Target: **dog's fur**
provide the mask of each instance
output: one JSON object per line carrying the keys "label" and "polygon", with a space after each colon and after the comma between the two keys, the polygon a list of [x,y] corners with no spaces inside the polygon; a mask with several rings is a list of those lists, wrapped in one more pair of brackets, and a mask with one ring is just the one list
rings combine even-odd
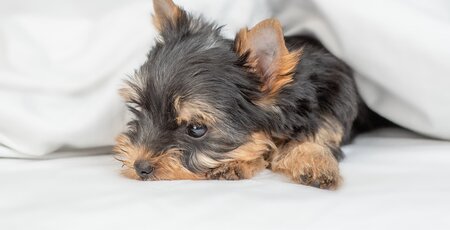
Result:
{"label": "dog's fur", "polygon": [[[332,190],[340,184],[338,161],[342,159],[341,144],[352,136],[352,128],[362,130],[362,126],[353,127],[355,120],[365,122],[371,113],[361,101],[357,93],[351,70],[348,66],[329,52],[317,41],[304,37],[284,37],[280,23],[274,19],[265,20],[251,29],[241,29],[234,41],[225,39],[220,33],[221,27],[200,17],[193,16],[174,4],[171,0],[154,0],[154,23],[160,33],[160,37],[148,55],[148,59],[127,82],[121,93],[136,118],[129,123],[129,130],[118,137],[115,149],[124,165],[124,174],[131,178],[147,180],[200,179],[239,179],[250,178],[265,167],[288,176],[295,182]],[[193,126],[207,128],[206,134],[198,139],[190,136]]]}

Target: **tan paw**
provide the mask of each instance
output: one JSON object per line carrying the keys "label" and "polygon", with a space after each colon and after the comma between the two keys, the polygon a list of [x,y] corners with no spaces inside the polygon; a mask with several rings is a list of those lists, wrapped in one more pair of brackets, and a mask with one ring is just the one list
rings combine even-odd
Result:
{"label": "tan paw", "polygon": [[334,190],[338,188],[342,180],[339,174],[339,169],[323,169],[303,168],[297,178],[294,178],[295,181],[302,184],[319,188],[324,189]]}
{"label": "tan paw", "polygon": [[297,145],[290,145],[281,150],[285,153],[274,156],[271,165],[272,170],[276,172],[280,172],[290,177],[294,181],[301,184],[312,186],[324,189],[334,190],[341,184],[341,178],[339,174],[339,166],[337,161],[329,148],[318,144],[305,142]]}
{"label": "tan paw", "polygon": [[252,161],[238,161],[228,162],[206,173],[206,179],[219,180],[233,180],[248,179],[252,177],[257,173],[267,167],[267,162],[260,158],[257,159]]}

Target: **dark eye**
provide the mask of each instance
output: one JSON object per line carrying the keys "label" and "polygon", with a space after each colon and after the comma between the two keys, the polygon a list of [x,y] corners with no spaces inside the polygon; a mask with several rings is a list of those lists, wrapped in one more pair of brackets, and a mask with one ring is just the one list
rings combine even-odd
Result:
{"label": "dark eye", "polygon": [[191,124],[187,126],[187,132],[191,137],[198,138],[202,137],[207,131],[207,127],[205,125],[197,124]]}

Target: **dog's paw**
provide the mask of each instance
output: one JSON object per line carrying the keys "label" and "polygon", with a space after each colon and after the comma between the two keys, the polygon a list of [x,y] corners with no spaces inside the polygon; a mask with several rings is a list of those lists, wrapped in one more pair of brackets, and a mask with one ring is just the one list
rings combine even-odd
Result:
{"label": "dog's paw", "polygon": [[248,179],[252,177],[257,173],[267,167],[267,162],[260,158],[257,159],[252,161],[238,161],[228,162],[206,173],[206,178],[216,180],[235,180]]}
{"label": "dog's paw", "polygon": [[234,180],[245,179],[239,167],[236,163],[226,163],[216,168],[211,170],[210,172],[206,173],[206,177],[207,179],[218,180]]}
{"label": "dog's paw", "polygon": [[280,149],[277,155],[272,156],[271,165],[271,169],[275,172],[280,172],[290,177],[294,182],[319,188],[333,190],[338,188],[341,183],[341,179],[339,171],[339,165],[330,148],[313,142],[305,142],[299,143],[293,142]]}
{"label": "dog's paw", "polygon": [[338,169],[331,169],[329,168],[325,169],[305,167],[301,171],[299,175],[296,179],[298,183],[319,188],[324,189],[334,190],[338,188],[342,180]]}

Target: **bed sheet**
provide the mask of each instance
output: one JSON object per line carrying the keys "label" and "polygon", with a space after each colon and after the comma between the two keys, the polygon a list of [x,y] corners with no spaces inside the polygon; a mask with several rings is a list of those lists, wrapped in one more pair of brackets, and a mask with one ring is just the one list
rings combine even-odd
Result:
{"label": "bed sheet", "polygon": [[10,230],[19,229],[106,229],[110,230],[119,229],[215,229],[275,229],[279,230],[300,229],[346,229],[377,229],[428,229],[439,230],[450,229],[450,186],[448,178],[450,174],[450,142],[426,139],[404,131],[394,130],[383,130],[358,137],[352,144],[343,148],[347,156],[340,166],[345,182],[340,190],[332,192],[294,184],[280,176],[266,170],[253,179],[240,181],[179,181],[145,182],[126,179],[119,175],[120,165],[111,155],[102,155],[41,160],[11,159],[0,159],[0,229]]}

